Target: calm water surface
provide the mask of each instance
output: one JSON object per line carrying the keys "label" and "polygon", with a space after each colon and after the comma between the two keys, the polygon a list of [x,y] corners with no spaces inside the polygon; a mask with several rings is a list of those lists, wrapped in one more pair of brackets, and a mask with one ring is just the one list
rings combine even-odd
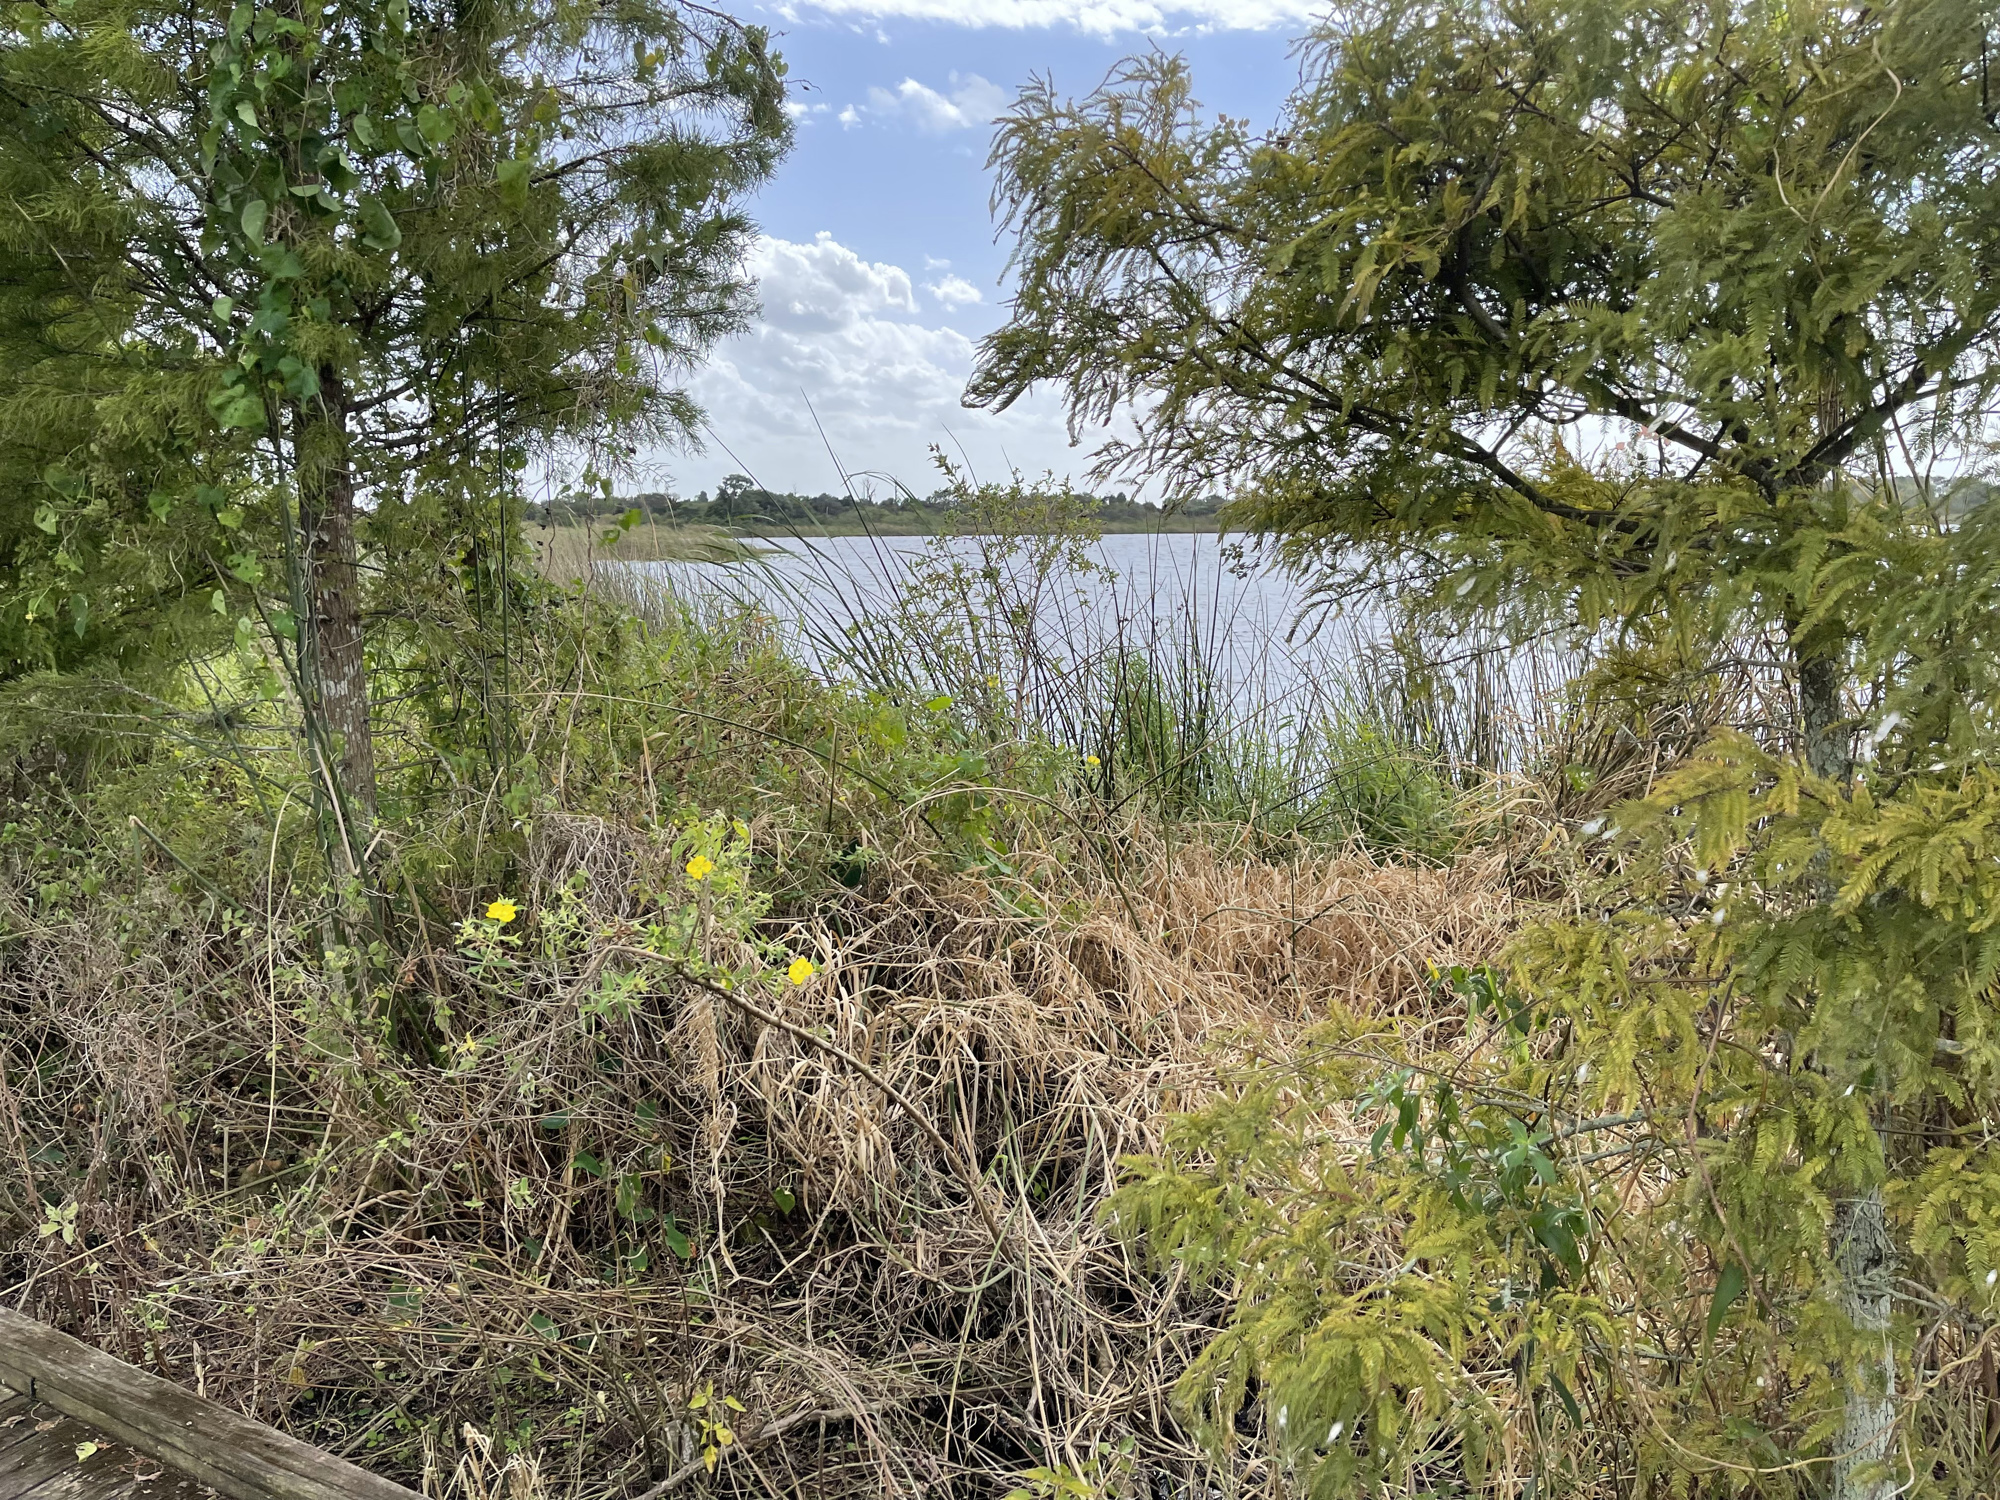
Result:
{"label": "calm water surface", "polygon": [[[830,639],[883,622],[922,627],[933,610],[940,636],[994,590],[974,585],[963,598],[911,591],[913,576],[935,578],[950,558],[976,569],[991,561],[1001,597],[1026,603],[1037,652],[1075,665],[1106,660],[1116,653],[1140,651],[1154,662],[1193,666],[1237,716],[1269,724],[1304,723],[1334,704],[1352,705],[1390,688],[1401,665],[1391,645],[1388,610],[1364,603],[1332,616],[1314,604],[1309,583],[1238,537],[1197,534],[1112,534],[1089,546],[1087,570],[1060,569],[1037,581],[1021,557],[989,557],[980,538],[873,537],[773,538],[760,544],[776,550],[755,564],[652,563],[632,565],[681,596],[747,599],[769,609],[804,652],[830,667]],[[1438,670],[1454,690],[1513,705],[1508,711],[1524,718],[1568,675],[1564,665],[1546,652],[1510,652],[1469,642]]]}
{"label": "calm water surface", "polygon": [[1037,584],[1023,558],[989,558],[976,538],[876,537],[772,538],[758,544],[775,550],[759,564],[655,563],[637,565],[679,594],[753,599],[785,619],[803,610],[823,612],[826,619],[846,626],[894,614],[915,570],[934,572],[947,555],[975,568],[994,561],[1006,597],[1031,601],[1038,616],[1040,642],[1082,659],[1118,644],[1196,646],[1205,662],[1241,680],[1254,676],[1268,686],[1286,687],[1319,660],[1337,636],[1352,646],[1353,629],[1320,632],[1326,639],[1308,643],[1298,628],[1310,602],[1306,584],[1235,538],[1206,534],[1112,534],[1086,549],[1093,567],[1077,574],[1060,568]]}

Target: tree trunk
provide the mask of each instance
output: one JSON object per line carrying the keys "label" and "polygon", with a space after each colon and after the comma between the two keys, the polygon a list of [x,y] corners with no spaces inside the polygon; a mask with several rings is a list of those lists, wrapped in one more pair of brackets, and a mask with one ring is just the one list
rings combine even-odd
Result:
{"label": "tree trunk", "polygon": [[[1862,1346],[1879,1341],[1880,1360],[1863,1356],[1846,1373],[1847,1392],[1842,1424],[1835,1442],[1831,1500],[1890,1500],[1897,1490],[1888,1464],[1895,1431],[1895,1356],[1890,1343],[1891,1288],[1896,1253],[1879,1187],[1873,1187],[1838,1203],[1829,1238],[1840,1306]],[[1837,655],[1798,648],[1797,658],[1804,757],[1812,773],[1845,783],[1853,773],[1851,742],[1843,704],[1844,673]]]}
{"label": "tree trunk", "polygon": [[1861,1342],[1880,1341],[1881,1361],[1863,1358],[1847,1373],[1847,1394],[1842,1426],[1837,1438],[1832,1490],[1833,1500],[1888,1500],[1899,1488],[1888,1463],[1895,1430],[1895,1357],[1890,1342],[1891,1300],[1894,1248],[1879,1187],[1839,1203],[1831,1232],[1842,1309]]}
{"label": "tree trunk", "polygon": [[1845,782],[1853,768],[1849,729],[1845,719],[1842,690],[1844,682],[1843,665],[1835,655],[1799,648],[1796,655],[1805,761],[1815,775]]}
{"label": "tree trunk", "polygon": [[320,397],[298,409],[295,441],[308,608],[302,655],[315,749],[332,762],[326,766],[351,873],[360,873],[376,813],[376,777],[369,717],[355,524],[355,486],[350,454],[344,388],[333,372],[322,372]]}

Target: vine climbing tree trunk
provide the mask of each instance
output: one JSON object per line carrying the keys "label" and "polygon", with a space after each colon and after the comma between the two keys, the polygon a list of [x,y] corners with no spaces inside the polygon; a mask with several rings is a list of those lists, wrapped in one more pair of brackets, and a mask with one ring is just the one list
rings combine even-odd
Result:
{"label": "vine climbing tree trunk", "polygon": [[350,873],[360,873],[377,812],[376,773],[369,719],[356,528],[356,488],[349,443],[346,393],[336,373],[323,370],[319,397],[296,412],[295,436],[307,609],[301,653],[313,751],[321,757]]}

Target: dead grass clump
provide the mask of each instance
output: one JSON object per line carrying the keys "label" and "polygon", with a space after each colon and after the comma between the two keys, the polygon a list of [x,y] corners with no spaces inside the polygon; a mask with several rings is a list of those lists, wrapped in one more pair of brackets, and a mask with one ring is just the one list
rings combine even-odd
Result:
{"label": "dead grass clump", "polygon": [[[1219,1036],[1281,1041],[1338,1006],[1388,1012],[1414,1003],[1430,963],[1475,962],[1494,953],[1509,924],[1497,869],[1417,870],[1356,855],[1273,864],[1181,847],[1132,855],[1123,889],[1049,865],[1007,889],[891,856],[875,861],[866,889],[773,920],[819,974],[754,1003],[681,979],[646,980],[626,1007],[599,1004],[608,977],[631,974],[630,928],[666,873],[663,841],[629,828],[569,816],[536,824],[521,945],[497,961],[437,942],[403,962],[395,1005],[428,1012],[427,1045],[389,1049],[364,988],[328,986],[300,932],[195,907],[130,934],[109,970],[84,951],[103,939],[86,921],[28,930],[0,956],[6,1080],[0,1130],[52,1213],[73,1213],[74,1234],[40,1232],[31,1198],[13,1202],[10,1278],[28,1310],[391,1476],[473,1494],[635,1496],[694,1486],[748,1494],[997,1494],[1033,1465],[1088,1465],[1099,1444],[1135,1440],[1128,1461],[1151,1494],[1269,1485],[1263,1470],[1219,1477],[1172,1417],[1165,1393],[1220,1313],[1134,1261],[1097,1218],[1124,1155],[1158,1147],[1166,1113],[1214,1089]],[[132,1039],[152,1033],[179,1039],[151,1054]]]}
{"label": "dead grass clump", "polygon": [[1270,1003],[1289,993],[1299,1012],[1323,1016],[1330,1000],[1361,1013],[1395,1013],[1432,987],[1429,963],[1445,953],[1489,953],[1512,919],[1503,857],[1473,856],[1450,868],[1378,863],[1359,855],[1306,857],[1284,865],[1196,846],[1154,860],[1140,890],[1162,925],[1166,946],[1200,973],[1230,973]]}

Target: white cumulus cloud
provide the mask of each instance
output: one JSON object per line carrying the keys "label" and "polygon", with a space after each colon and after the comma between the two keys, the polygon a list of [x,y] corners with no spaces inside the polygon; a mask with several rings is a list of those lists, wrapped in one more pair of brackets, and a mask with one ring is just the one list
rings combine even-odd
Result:
{"label": "white cumulus cloud", "polygon": [[910,275],[899,266],[867,261],[822,231],[810,245],[769,237],[761,238],[749,268],[758,280],[766,326],[825,332],[852,323],[856,318],[887,311],[916,312],[917,304]]}
{"label": "white cumulus cloud", "polygon": [[955,275],[946,275],[938,281],[926,283],[925,288],[935,300],[951,311],[961,306],[980,304],[984,299],[979,288],[963,278]]}
{"label": "white cumulus cloud", "polygon": [[978,75],[952,73],[948,85],[949,92],[941,92],[909,76],[893,91],[876,86],[869,90],[867,113],[884,119],[906,118],[927,132],[940,134],[962,129],[985,128],[1013,102],[1007,91]]}
{"label": "white cumulus cloud", "polygon": [[[959,402],[975,356],[975,340],[956,329],[924,321],[910,275],[899,266],[869,261],[823,232],[808,244],[769,237],[760,240],[748,267],[758,280],[764,313],[752,330],[722,346],[690,387],[709,415],[707,453],[665,465],[680,492],[709,488],[724,474],[742,469],[773,490],[839,491],[839,467],[852,474],[890,475],[922,494],[938,483],[927,453],[934,443],[985,478],[1004,478],[1009,469],[1083,474],[1089,450],[1072,448],[1057,404],[1037,393],[999,414],[964,409]],[[951,305],[943,288],[977,294],[976,288],[954,276],[925,287],[937,301]]]}
{"label": "white cumulus cloud", "polygon": [[793,0],[782,9],[795,16],[810,10],[836,16],[870,20],[900,19],[932,21],[966,26],[1023,29],[1064,26],[1100,36],[1183,28],[1206,30],[1266,30],[1297,27],[1326,13],[1325,0]]}

